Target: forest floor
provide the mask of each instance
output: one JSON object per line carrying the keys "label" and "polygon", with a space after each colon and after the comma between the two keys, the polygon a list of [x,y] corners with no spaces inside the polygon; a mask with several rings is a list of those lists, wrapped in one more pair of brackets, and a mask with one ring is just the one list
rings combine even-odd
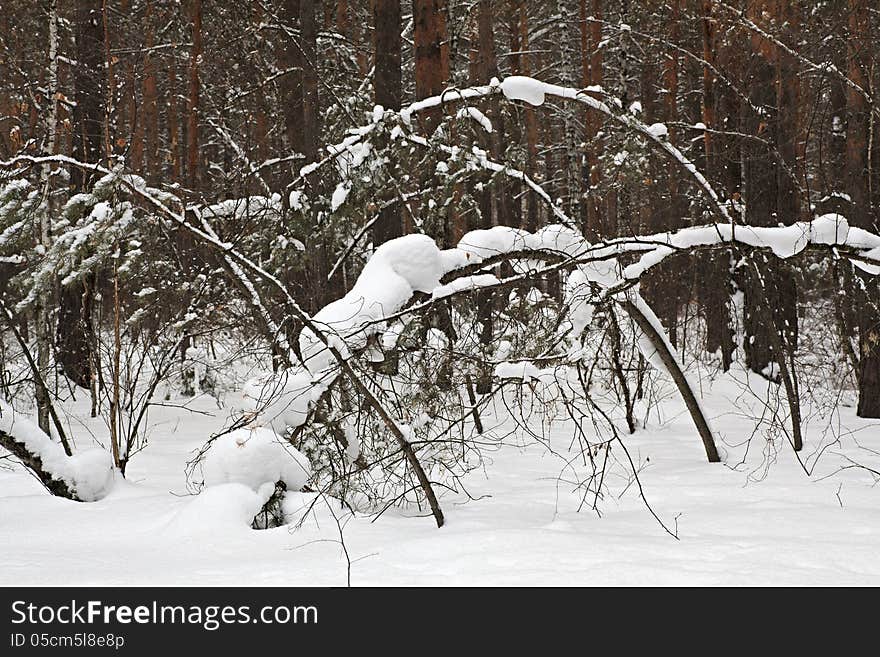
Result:
{"label": "forest floor", "polygon": [[[572,438],[565,423],[554,424],[549,433],[551,450],[518,432],[486,456],[484,466],[466,476],[464,483],[473,500],[449,494],[441,498],[448,524],[441,529],[415,509],[390,509],[379,517],[336,513],[344,525],[342,533],[327,505],[320,501],[299,528],[249,529],[246,508],[234,495],[190,496],[184,466],[208,436],[224,424],[228,415],[208,396],[190,401],[189,410],[158,406],[152,413],[149,445],[132,459],[127,476],[107,498],[90,504],[49,497],[34,478],[9,460],[0,461],[0,585],[345,585],[350,577],[351,585],[867,585],[880,583],[880,422],[860,420],[844,395],[828,414],[809,407],[805,449],[800,456],[812,473],[809,477],[784,438],[755,431],[754,409],[766,398],[767,386],[753,378],[746,389],[741,369],[704,385],[704,405],[725,442],[726,463],[709,465],[684,406],[670,395],[650,417],[646,428],[624,439],[640,475],[635,483],[620,464],[609,471],[599,515],[591,507],[592,496],[580,510],[582,493],[563,464]],[[82,420],[78,441],[102,429],[100,420]],[[639,496],[639,483],[655,514],[679,539],[667,533]],[[310,496],[299,493],[290,504],[307,503]],[[839,439],[834,442],[825,429],[831,425]]]}

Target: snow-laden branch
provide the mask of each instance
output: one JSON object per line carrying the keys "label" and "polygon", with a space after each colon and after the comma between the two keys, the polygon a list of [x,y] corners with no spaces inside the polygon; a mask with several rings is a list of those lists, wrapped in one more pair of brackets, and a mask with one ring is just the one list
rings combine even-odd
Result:
{"label": "snow-laden branch", "polygon": [[31,470],[49,491],[56,495],[82,501],[92,501],[102,498],[112,488],[114,469],[109,452],[99,448],[83,450],[68,456],[60,443],[54,441],[37,426],[0,399],[0,445],[16,456],[27,468]]}
{"label": "snow-laden branch", "polygon": [[[288,193],[294,193],[307,178],[328,164],[335,163],[342,179],[334,193],[333,212],[343,203],[350,187],[350,172],[364,162],[372,150],[370,139],[382,122],[397,117],[407,129],[412,127],[412,117],[420,112],[446,104],[478,99],[500,94],[510,100],[524,101],[535,106],[542,105],[547,95],[580,103],[605,115],[629,131],[637,133],[668,155],[690,176],[707,197],[721,219],[726,223],[732,223],[733,219],[726,205],[696,165],[668,140],[668,130],[664,124],[647,125],[631,114],[620,110],[622,103],[614,98],[611,105],[594,97],[607,94],[599,87],[579,89],[551,84],[526,76],[509,76],[503,80],[493,79],[489,84],[460,89],[447,89],[443,93],[414,102],[397,112],[376,105],[369,123],[350,130],[348,136],[340,142],[326,147],[327,155],[318,161],[306,164],[300,169],[298,177],[287,186]],[[520,179],[532,190],[546,200],[546,192],[524,173],[490,160],[484,155],[479,166]],[[434,145],[442,151],[452,154],[455,147],[440,145],[413,134],[404,135],[398,127],[391,131],[392,140],[403,135],[408,142],[430,147]]]}
{"label": "snow-laden branch", "polygon": [[[183,213],[176,212],[138,177],[110,170],[99,164],[87,164],[66,156],[18,156],[7,162],[0,162],[0,166],[15,167],[27,164],[41,166],[49,160],[94,171],[105,176],[115,176],[122,187],[157,210],[160,216],[174,223],[204,244],[217,250],[221,255],[232,259],[245,270],[254,274],[282,294],[287,310],[304,325],[300,340],[303,345],[303,334],[315,359],[311,367],[295,367],[283,374],[283,387],[287,392],[288,384],[305,389],[305,396],[294,396],[295,409],[304,408],[302,415],[290,413],[290,417],[299,419],[293,426],[301,426],[305,421],[309,404],[318,399],[341,373],[347,377],[382,419],[396,440],[417,477],[439,528],[444,524],[444,517],[431,484],[405,434],[371,390],[354,370],[348,361],[350,353],[346,344],[333,334],[328,334],[322,321],[312,317],[299,305],[285,285],[275,276],[235,249],[233,244],[223,241],[212,232],[201,229],[187,221]],[[271,386],[277,390],[278,385],[275,381]],[[315,349],[315,345],[322,345],[319,351]]]}
{"label": "snow-laden branch", "polygon": [[501,90],[508,99],[525,101],[533,105],[542,105],[546,95],[553,96],[578,102],[605,115],[626,128],[643,136],[670,156],[692,177],[707,196],[721,217],[728,223],[732,223],[732,218],[726,206],[704,176],[690,160],[668,140],[668,130],[664,124],[647,125],[631,114],[615,111],[607,104],[593,97],[590,93],[602,93],[602,89],[578,89],[550,84],[526,76],[509,76],[499,83]]}
{"label": "snow-laden branch", "polygon": [[[304,422],[314,394],[313,382],[326,380],[335,366],[330,347],[349,358],[365,349],[371,336],[377,336],[385,342],[387,326],[402,317],[428,311],[440,299],[498,288],[554,271],[574,269],[575,283],[583,292],[596,286],[599,296],[619,304],[634,320],[648,339],[639,345],[646,357],[671,374],[689,405],[711,461],[717,459],[709,425],[677,356],[656,317],[638,293],[636,285],[646,271],[672,253],[734,243],[744,247],[769,249],[779,257],[790,257],[809,248],[833,248],[842,256],[880,264],[880,236],[850,227],[840,215],[825,215],[812,222],[769,228],[715,224],[648,236],[616,239],[592,245],[574,229],[560,225],[549,226],[535,233],[504,226],[468,232],[454,249],[440,250],[432,239],[423,235],[409,235],[380,245],[349,293],[315,313],[313,320],[329,340],[319,339],[309,328],[300,334],[300,347],[306,371],[294,376],[276,402],[261,410],[263,421],[298,426]],[[502,279],[477,271],[504,260],[511,262],[517,275]],[[619,262],[620,255],[645,252],[636,263],[626,266]],[[429,301],[408,305],[417,292],[429,294]],[[262,391],[253,391],[252,400],[265,401]],[[549,267],[541,267],[541,261],[555,262]],[[583,293],[581,303],[593,295]]]}
{"label": "snow-laden branch", "polygon": [[818,217],[810,222],[797,222],[789,226],[767,227],[757,227],[744,225],[718,224],[686,228],[676,231],[647,236],[643,238],[627,238],[612,241],[617,246],[625,250],[643,250],[644,245],[652,245],[637,261],[624,268],[620,283],[637,280],[649,270],[674,253],[704,247],[710,247],[728,243],[769,250],[776,256],[783,259],[791,258],[811,248],[834,248],[837,254],[851,260],[855,266],[870,274],[880,274],[880,236],[863,229],[850,226],[846,218],[840,214],[830,213]]}

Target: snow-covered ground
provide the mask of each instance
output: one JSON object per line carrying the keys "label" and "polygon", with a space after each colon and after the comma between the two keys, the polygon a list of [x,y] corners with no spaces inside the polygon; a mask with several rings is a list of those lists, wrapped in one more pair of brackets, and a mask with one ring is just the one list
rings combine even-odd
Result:
{"label": "snow-covered ground", "polygon": [[[581,496],[563,462],[572,435],[563,422],[551,429],[552,452],[519,433],[506,438],[504,446],[487,453],[485,467],[468,475],[464,483],[474,500],[448,494],[441,498],[448,524],[438,530],[429,514],[392,508],[377,519],[363,515],[351,517],[333,508],[344,527],[342,533],[327,505],[320,501],[299,529],[250,530],[255,494],[240,484],[225,484],[193,497],[186,488],[185,464],[211,433],[223,425],[227,415],[208,396],[194,400],[189,409],[154,408],[149,446],[131,459],[127,480],[100,502],[80,503],[51,497],[21,467],[0,466],[0,585],[346,585],[349,571],[352,585],[475,585],[880,584],[880,488],[873,473],[852,463],[880,470],[880,423],[856,419],[854,409],[839,404],[833,422],[842,439],[825,450],[809,477],[782,438],[770,444],[760,430],[745,449],[755,421],[742,409],[757,402],[766,386],[754,383],[757,398],[742,392],[742,371],[718,377],[711,391],[704,381],[704,404],[725,444],[726,464],[710,464],[683,405],[672,397],[661,405],[661,421],[652,413],[648,428],[625,438],[648,503],[680,540],[671,537],[645,507],[635,482],[625,481],[622,467],[609,472],[608,493],[600,504],[601,517],[586,504],[579,510]],[[828,419],[813,415],[802,458],[812,467]],[[312,502],[308,494],[297,494],[291,506]],[[87,436],[88,420],[78,432],[80,442]]]}

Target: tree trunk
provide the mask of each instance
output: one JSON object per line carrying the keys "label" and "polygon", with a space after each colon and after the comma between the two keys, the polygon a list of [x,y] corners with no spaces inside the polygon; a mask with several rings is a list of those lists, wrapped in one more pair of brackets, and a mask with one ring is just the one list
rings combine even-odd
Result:
{"label": "tree trunk", "polygon": [[143,147],[145,155],[145,178],[152,183],[160,176],[159,158],[158,101],[157,76],[155,59],[150,49],[154,46],[155,38],[155,27],[153,15],[153,3],[148,1],[146,19],[146,36],[145,41],[146,49],[143,62],[143,72],[142,95],[143,99],[142,114],[138,127],[142,126],[143,134]]}
{"label": "tree trunk", "polygon": [[[440,94],[448,81],[449,72],[448,49],[442,48],[447,38],[445,9],[443,0],[413,0],[415,76],[416,100]],[[442,118],[443,108],[439,106],[419,113],[419,121],[424,133],[430,137]]]}
{"label": "tree trunk", "polygon": [[[538,131],[535,110],[526,103],[523,109],[526,128],[526,149],[527,158],[526,173],[531,176],[535,176],[537,165],[537,139]],[[522,76],[531,76],[531,65],[529,51],[528,17],[525,0],[516,0],[518,21],[519,39],[519,46],[523,53],[519,59]],[[531,232],[538,230],[540,201],[534,193],[528,193],[526,197],[526,215],[523,228]]]}
{"label": "tree trunk", "polygon": [[[758,267],[743,270],[744,306],[744,348],[748,369],[774,381],[779,382],[785,353],[777,353],[776,341],[771,332],[779,334],[784,349],[795,349],[797,341],[797,290],[794,278],[785,265],[763,253],[755,254]],[[752,36],[753,62],[755,73],[750,95],[753,104],[764,108],[764,116],[752,116],[749,133],[762,138],[766,143],[750,140],[747,147],[747,158],[745,163],[746,223],[755,226],[774,226],[791,217],[781,217],[779,203],[780,198],[777,173],[778,163],[773,149],[779,144],[779,118],[777,108],[778,71],[776,65],[779,54],[777,47],[760,37]],[[762,20],[761,16],[754,16],[755,21]]]}
{"label": "tree trunk", "polygon": [[[874,277],[857,273],[855,279],[860,283],[857,287],[859,342],[859,363],[858,380],[859,396],[857,413],[860,417],[880,418],[880,306],[880,283]],[[869,187],[868,146],[869,109],[863,95],[848,86],[846,91],[847,105],[846,153],[848,192],[851,200],[850,219],[851,225],[873,231],[878,231],[877,220],[871,216]],[[868,7],[867,0],[849,0],[848,78],[864,89],[868,87],[869,58],[873,50],[869,32]]]}
{"label": "tree trunk", "polygon": [[[706,351],[711,354],[720,353],[723,371],[727,371],[731,365],[734,347],[733,331],[730,325],[730,302],[731,280],[730,268],[731,254],[728,249],[709,252],[701,258],[698,265],[701,275],[699,294],[706,323]],[[701,0],[701,20],[703,44],[702,91],[702,122],[710,131],[724,127],[717,124],[715,116],[716,90],[714,74],[710,67],[716,67],[717,48],[712,0]],[[716,138],[707,130],[703,133],[704,171],[710,172],[716,170],[722,157],[716,150]],[[728,196],[733,192],[725,187]]]}
{"label": "tree trunk", "polygon": [[[589,175],[589,187],[587,195],[587,224],[585,234],[590,240],[612,235],[613,207],[608,208],[598,190],[603,177],[600,157],[603,149],[603,143],[598,134],[601,127],[601,118],[598,113],[592,112],[587,115],[585,137]],[[590,23],[590,85],[602,86],[603,81],[602,23],[603,13],[601,0],[592,0],[592,17],[596,19]]]}
{"label": "tree trunk", "polygon": [[[44,383],[49,380],[51,341],[51,315],[53,296],[51,286],[41,290],[37,312],[35,331],[37,342],[37,364],[43,384],[35,381],[35,395],[39,427],[46,434],[50,434],[50,417],[51,401]],[[57,142],[58,118],[58,103],[56,97],[58,90],[58,48],[59,44],[58,27],[58,11],[57,0],[50,0],[49,11],[49,42],[48,87],[49,112],[47,120],[47,131],[46,156],[55,154]],[[48,200],[48,212],[41,212],[40,217],[38,243],[47,251],[51,246],[51,217],[57,209],[52,197],[51,165],[44,165],[42,173],[44,192]]]}
{"label": "tree trunk", "polygon": [[[402,102],[401,41],[401,13],[400,0],[375,0],[373,12],[375,41],[374,91],[376,104],[388,109],[399,110]],[[373,242],[375,246],[402,235],[403,231],[401,208],[399,203],[395,201],[380,210],[373,229]]]}
{"label": "tree trunk", "polygon": [[187,184],[192,192],[196,192],[199,187],[201,173],[200,168],[199,133],[200,91],[199,68],[203,50],[202,37],[202,9],[201,0],[191,0],[191,20],[193,45],[190,56],[189,67],[189,82],[187,116]]}
{"label": "tree trunk", "polygon": [[[471,68],[471,84],[486,84],[498,74],[494,40],[492,0],[480,0],[477,17],[476,43],[470,44],[474,62]],[[496,181],[493,185],[485,185],[482,191],[476,192],[480,211],[480,225],[472,227],[485,229],[499,224],[499,217],[507,217],[505,188]],[[493,319],[494,311],[493,306],[494,296],[492,292],[477,293],[477,317],[481,326],[480,339],[486,360],[493,343],[494,327]],[[490,100],[488,112],[494,127],[493,131],[489,136],[489,153],[496,162],[501,158],[501,142],[503,131],[497,97]],[[488,394],[492,388],[492,371],[491,366],[485,365],[480,367],[476,383],[477,394]]]}
{"label": "tree trunk", "polygon": [[[74,28],[75,34],[77,63],[74,79],[76,103],[74,110],[74,157],[85,162],[100,162],[102,158],[105,111],[104,105],[105,97],[104,36],[102,26],[102,0],[82,0],[76,4]],[[67,376],[79,386],[89,388],[91,379],[89,332],[90,334],[92,294],[85,283],[76,282],[62,288],[56,336],[58,362]],[[86,192],[94,181],[94,174],[80,167],[72,167],[71,182],[75,192]]]}

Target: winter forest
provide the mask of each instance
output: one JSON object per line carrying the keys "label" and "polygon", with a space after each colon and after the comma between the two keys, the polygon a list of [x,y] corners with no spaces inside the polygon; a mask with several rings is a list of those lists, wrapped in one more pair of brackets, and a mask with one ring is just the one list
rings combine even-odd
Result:
{"label": "winter forest", "polygon": [[880,584],[880,7],[875,0],[256,0],[4,0],[0,18],[0,547],[2,584],[444,585],[449,584]]}

